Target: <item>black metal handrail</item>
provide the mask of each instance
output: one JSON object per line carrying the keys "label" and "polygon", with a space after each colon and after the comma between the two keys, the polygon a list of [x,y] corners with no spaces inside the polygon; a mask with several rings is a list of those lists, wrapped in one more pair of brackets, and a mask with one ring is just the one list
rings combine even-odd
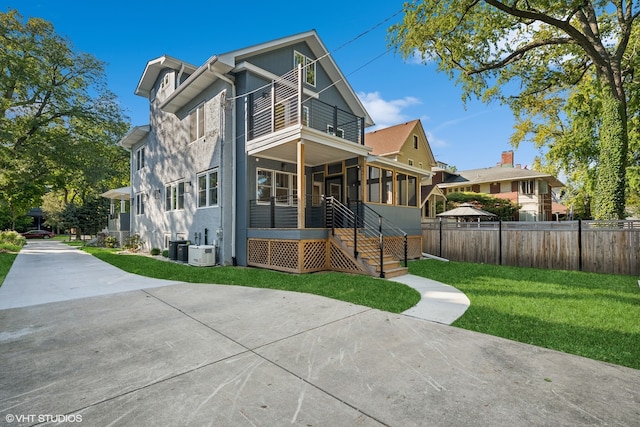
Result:
{"label": "black metal handrail", "polygon": [[346,206],[333,197],[323,197],[326,211],[325,215],[327,227],[332,229],[332,235],[335,235],[335,229],[340,228],[353,230],[354,255],[356,259],[363,250],[376,248],[379,254],[380,277],[385,277],[384,266],[384,249],[385,237],[398,236],[403,237],[403,250],[404,266],[407,267],[408,247],[407,233],[393,224],[374,210],[362,202],[354,202]]}

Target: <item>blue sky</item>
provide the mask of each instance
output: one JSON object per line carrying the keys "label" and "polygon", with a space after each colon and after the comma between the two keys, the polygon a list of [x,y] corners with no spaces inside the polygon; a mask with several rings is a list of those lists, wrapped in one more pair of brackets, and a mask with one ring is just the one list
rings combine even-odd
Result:
{"label": "blue sky", "polygon": [[[387,48],[387,28],[401,19],[402,1],[375,0],[360,2],[327,0],[320,2],[277,3],[251,0],[241,1],[211,1],[194,0],[184,3],[164,0],[91,2],[72,0],[11,0],[3,3],[2,12],[16,8],[23,17],[39,17],[52,22],[57,32],[69,38],[77,51],[86,52],[105,62],[109,87],[118,97],[133,126],[148,124],[148,100],[133,94],[147,61],[166,54],[198,66],[211,56],[286,36],[315,29],[379,128],[393,125],[420,118],[436,159],[463,170],[494,166],[500,159],[502,151],[514,148],[508,143],[514,121],[509,108],[500,105],[469,102],[465,108],[461,100],[460,89],[444,75],[437,73],[435,64],[426,65],[406,62]],[[515,162],[530,166],[537,153],[531,144],[525,143],[515,151]]]}

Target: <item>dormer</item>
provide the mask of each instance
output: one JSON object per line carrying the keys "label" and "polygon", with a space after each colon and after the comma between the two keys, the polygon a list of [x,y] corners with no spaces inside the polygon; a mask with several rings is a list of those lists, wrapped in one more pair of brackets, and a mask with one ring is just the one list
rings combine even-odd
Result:
{"label": "dormer", "polygon": [[174,58],[165,55],[148,62],[137,86],[134,94],[148,98],[150,102],[157,101],[162,102],[173,94],[182,82],[184,82],[196,69],[196,67]]}

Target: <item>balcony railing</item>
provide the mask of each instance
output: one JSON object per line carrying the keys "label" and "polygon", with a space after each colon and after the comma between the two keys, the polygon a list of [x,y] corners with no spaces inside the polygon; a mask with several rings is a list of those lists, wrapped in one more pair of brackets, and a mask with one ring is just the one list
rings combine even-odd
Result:
{"label": "balcony railing", "polygon": [[364,145],[364,118],[358,116],[314,98],[303,99],[300,93],[302,86],[298,78],[298,70],[294,69],[269,85],[262,90],[249,94],[247,99],[248,117],[247,129],[249,141],[269,134],[293,125],[300,124],[355,143]]}
{"label": "balcony railing", "polygon": [[249,228],[324,228],[324,207],[320,199],[307,195],[305,206],[305,223],[298,227],[297,204],[298,200],[295,196],[272,197],[268,200],[249,200]]}

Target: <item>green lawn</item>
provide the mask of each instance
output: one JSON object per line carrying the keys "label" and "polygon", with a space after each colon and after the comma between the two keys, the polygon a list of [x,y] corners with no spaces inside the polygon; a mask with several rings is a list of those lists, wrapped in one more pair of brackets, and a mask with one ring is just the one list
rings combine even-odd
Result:
{"label": "green lawn", "polygon": [[442,262],[431,259],[409,263],[410,273],[452,285],[465,293],[471,301],[471,306],[463,316],[455,322],[454,326],[617,364],[640,369],[640,290],[637,277],[609,275],[569,271],[560,271],[456,262]]}
{"label": "green lawn", "polygon": [[117,254],[109,250],[84,247],[95,256],[125,271],[150,277],[197,283],[226,284],[276,289],[314,294],[395,313],[401,312],[415,305],[420,299],[420,293],[404,284],[366,276],[329,272],[299,275],[283,273],[262,269],[224,266],[208,268],[199,268],[138,255]]}

